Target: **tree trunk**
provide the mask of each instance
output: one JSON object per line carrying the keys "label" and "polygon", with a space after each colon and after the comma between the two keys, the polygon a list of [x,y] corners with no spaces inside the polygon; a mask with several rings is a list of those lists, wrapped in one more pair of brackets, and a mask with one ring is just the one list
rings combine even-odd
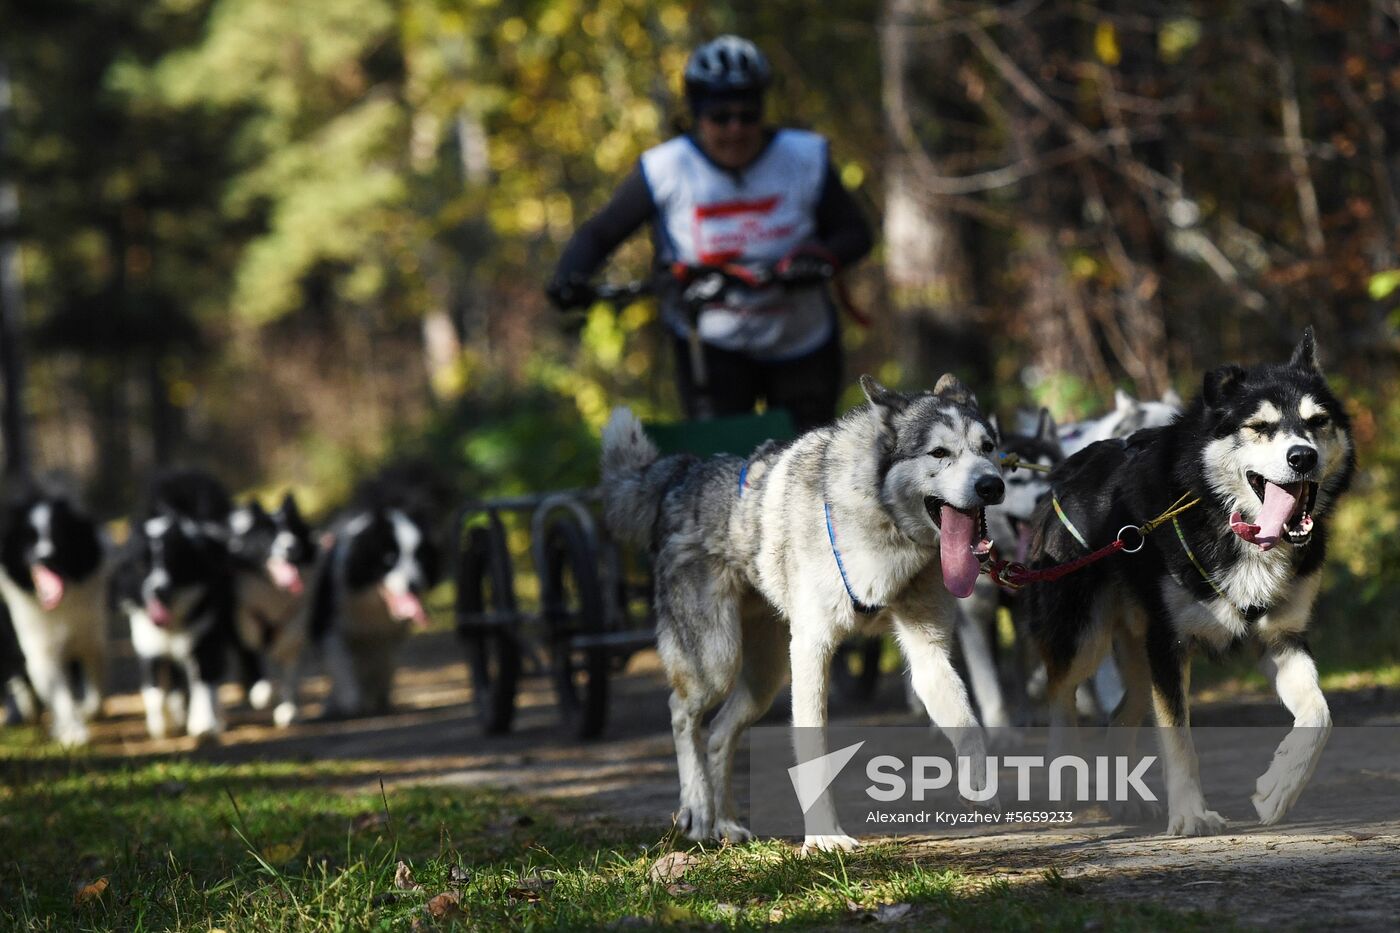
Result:
{"label": "tree trunk", "polygon": [[[928,383],[944,372],[954,371],[976,387],[987,387],[991,377],[990,345],[980,332],[975,308],[975,283],[963,226],[956,215],[943,206],[921,181],[912,147],[922,143],[897,130],[897,125],[911,125],[908,72],[917,48],[914,27],[937,10],[937,1],[887,0],[881,25],[882,81],[888,141],[885,169],[885,220],[886,272],[894,318],[891,340],[909,382]],[[940,56],[939,60],[952,64],[952,56]],[[936,81],[933,86],[947,86],[948,82]]]}

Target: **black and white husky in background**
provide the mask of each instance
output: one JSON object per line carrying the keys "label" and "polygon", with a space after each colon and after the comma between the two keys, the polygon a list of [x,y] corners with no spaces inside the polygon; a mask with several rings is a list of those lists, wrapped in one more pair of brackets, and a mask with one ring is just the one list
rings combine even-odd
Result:
{"label": "black and white husky in background", "polygon": [[397,650],[412,628],[424,628],[430,620],[422,600],[439,578],[439,549],[435,540],[432,502],[424,491],[383,476],[363,486],[355,497],[355,504],[341,516],[330,532],[331,545],[320,565],[310,608],[310,635],[313,646],[324,662],[332,682],[326,713],[331,718],[389,711]]}
{"label": "black and white husky in background", "polygon": [[[1327,539],[1327,517],[1353,476],[1354,455],[1347,414],[1318,368],[1313,336],[1309,328],[1288,362],[1249,369],[1227,364],[1206,374],[1201,395],[1169,426],[1136,432],[1130,439],[1098,442],[1065,461],[1050,477],[1067,517],[1092,549],[1115,539],[1121,529],[1160,515],[1184,493],[1201,502],[1179,516],[1178,525],[1148,536],[1139,554],[1117,554],[1057,581],[1028,587],[1032,624],[1047,666],[1053,729],[1073,723],[1075,687],[1090,676],[1115,639],[1126,691],[1113,723],[1134,728],[1155,706],[1167,778],[1168,832],[1181,835],[1218,834],[1226,821],[1205,804],[1189,727],[1188,664],[1193,648],[1219,651],[1246,640],[1261,646],[1264,668],[1296,724],[1256,784],[1253,803],[1262,823],[1277,823],[1295,802],[1313,771],[1331,725],[1330,715],[1304,635],[1320,585]],[[1056,565],[1082,556],[1086,549],[1050,507],[1038,511],[1031,558],[1034,566]]]}
{"label": "black and white husky in background", "polygon": [[29,681],[39,701],[51,711],[51,735],[63,745],[80,745],[89,741],[88,723],[100,708],[107,639],[107,615],[104,604],[106,543],[99,527],[68,495],[37,485],[27,484],[7,499],[0,520],[0,585]]}
{"label": "black and white husky in background", "polygon": [[[1014,663],[1009,677],[1001,678],[991,640],[996,638],[998,609],[1004,605],[1019,614],[1012,596],[986,576],[979,578],[971,597],[960,606],[964,617],[957,630],[969,680],[985,728],[1003,728],[1013,725],[1003,682],[1020,705],[1026,705],[1026,681],[1038,665],[1037,653],[1029,648],[1027,628],[1017,620]],[[1001,503],[986,507],[988,533],[1003,558],[1023,563],[1027,558],[1035,509],[1051,490],[1047,471],[1013,467],[1004,471],[1005,497]],[[1000,453],[1020,463],[1051,469],[1063,460],[1057,429],[1049,410],[1042,408],[1029,433],[1006,433],[1001,436]]]}
{"label": "black and white husky in background", "polygon": [[225,727],[217,693],[234,643],[236,591],[233,567],[228,550],[228,519],[232,508],[227,491],[214,477],[199,470],[182,470],[162,473],[153,480],[148,507],[135,520],[112,586],[112,601],[129,622],[132,642],[139,663],[147,728],[152,737],[161,738],[182,726],[191,737],[215,736]]}
{"label": "black and white husky in background", "polygon": [[297,719],[299,668],[307,640],[311,582],[319,549],[311,527],[303,517],[294,495],[288,492],[278,508],[269,514],[256,499],[236,508],[229,519],[230,533],[229,548],[235,566],[238,598],[236,633],[250,706],[265,709],[276,698],[273,719],[278,726],[285,726]]}
{"label": "black and white husky in background", "polygon": [[[985,740],[949,654],[958,612],[955,598],[970,595],[988,549],[984,510],[1004,497],[994,431],[963,384],[949,374],[931,392],[906,395],[886,389],[867,376],[860,381],[869,403],[787,444],[766,443],[745,461],[737,457],[660,456],[631,411],[617,409],[602,434],[602,489],[607,523],[617,538],[652,547],[658,648],[672,687],[670,705],[681,787],[677,827],[691,839],[747,840],[752,835],[739,821],[730,787],[735,746],[743,731],[770,706],[791,665],[793,721],[801,762],[823,755],[831,656],[844,638],[869,627],[894,628],[929,716],[954,739],[958,754],[974,761],[973,787],[985,787]],[[804,851],[852,848],[857,844],[839,828],[831,798],[824,794],[808,811]],[[701,725],[706,713],[720,703],[706,744]]]}

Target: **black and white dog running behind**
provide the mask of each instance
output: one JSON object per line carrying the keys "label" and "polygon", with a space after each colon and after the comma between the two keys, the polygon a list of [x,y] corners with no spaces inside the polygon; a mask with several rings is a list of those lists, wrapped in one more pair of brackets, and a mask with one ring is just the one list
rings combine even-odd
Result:
{"label": "black and white dog running behind", "polygon": [[1228,364],[1206,374],[1201,395],[1172,424],[1093,444],[1069,459],[1050,476],[1064,519],[1047,502],[1037,513],[1031,565],[1041,567],[1062,564],[1115,539],[1121,529],[1163,515],[1180,497],[1200,503],[1179,515],[1173,526],[1147,536],[1138,554],[1119,553],[1054,582],[1029,585],[1032,625],[1046,662],[1053,745],[1063,748],[1075,715],[1074,692],[1116,642],[1126,693],[1113,719],[1120,741],[1128,742],[1151,706],[1155,708],[1167,783],[1168,833],[1180,835],[1216,834],[1227,822],[1204,801],[1189,724],[1189,660],[1195,647],[1216,653],[1244,641],[1260,646],[1263,665],[1294,723],[1251,797],[1262,824],[1273,824],[1287,814],[1313,772],[1332,722],[1304,636],[1318,594],[1326,547],[1328,514],[1349,485],[1356,464],[1347,414],[1318,367],[1312,330],[1308,328],[1288,362],[1246,369]]}
{"label": "black and white dog running behind", "polygon": [[256,498],[237,507],[230,517],[229,548],[235,567],[237,590],[236,636],[250,705],[255,709],[265,709],[276,699],[273,720],[281,728],[298,718],[300,667],[308,639],[311,580],[320,548],[310,525],[304,519],[294,494],[288,492],[277,509],[269,513]]}
{"label": "black and white dog running behind", "polygon": [[228,523],[232,503],[224,486],[209,473],[190,468],[159,473],[152,481],[146,509],[133,519],[131,533],[112,581],[112,602],[128,621],[133,647],[139,663],[147,729],[153,738],[163,738],[182,726],[188,735],[201,739],[219,735],[225,726],[218,693],[234,643],[236,592],[233,567],[228,550]]}
{"label": "black and white dog running behind", "polygon": [[[658,647],[672,690],[670,705],[681,787],[677,827],[691,839],[748,840],[752,834],[738,819],[731,786],[734,751],[743,731],[768,709],[791,666],[794,737],[799,762],[823,756],[831,657],[843,638],[893,627],[926,711],[974,766],[969,786],[985,790],[985,740],[950,654],[958,612],[955,598],[970,595],[988,551],[984,509],[1004,496],[993,430],[962,383],[949,374],[932,391],[909,395],[888,390],[867,376],[860,381],[869,403],[787,444],[765,444],[746,461],[738,457],[659,456],[632,411],[617,409],[602,434],[602,491],[607,523],[617,538],[652,548]],[[858,843],[840,830],[832,801],[826,793],[807,810],[803,851],[851,849]],[[718,705],[706,743],[702,719]]]}
{"label": "black and white dog running behind", "polygon": [[323,660],[331,679],[331,693],[324,713],[328,719],[388,712],[398,649],[412,628],[423,629],[430,621],[423,599],[438,580],[440,558],[431,517],[438,513],[431,494],[401,475],[387,473],[363,485],[329,532],[329,547],[319,566],[310,609],[310,637],[315,651]]}
{"label": "black and white dog running behind", "polygon": [[0,521],[0,587],[24,662],[24,669],[36,695],[52,716],[51,733],[58,742],[70,746],[85,744],[89,738],[88,723],[100,709],[107,656],[107,615],[105,601],[107,544],[99,525],[81,509],[74,498],[46,484],[24,483],[7,497]]}

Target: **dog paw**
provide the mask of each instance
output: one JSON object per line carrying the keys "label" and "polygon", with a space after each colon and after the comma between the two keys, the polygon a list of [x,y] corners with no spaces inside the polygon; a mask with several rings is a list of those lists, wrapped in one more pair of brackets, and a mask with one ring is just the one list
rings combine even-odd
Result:
{"label": "dog paw", "polygon": [[1288,812],[1301,794],[1302,790],[1306,783],[1306,773],[1296,773],[1287,768],[1270,767],[1257,781],[1255,793],[1250,797],[1262,825],[1272,825],[1280,821]]}
{"label": "dog paw", "polygon": [[1206,809],[1203,802],[1199,807],[1170,814],[1167,833],[1176,836],[1200,836],[1217,835],[1224,831],[1228,822],[1217,812]]}
{"label": "dog paw", "polygon": [[279,704],[274,708],[273,715],[273,720],[275,725],[280,728],[286,728],[297,720],[299,711],[298,707],[295,703],[289,702],[284,702]]}
{"label": "dog paw", "polygon": [[806,836],[800,850],[800,855],[806,856],[819,852],[848,852],[853,851],[861,845],[855,838],[842,834],[829,834],[825,835],[810,835]]}
{"label": "dog paw", "polygon": [[90,740],[90,735],[87,727],[82,721],[75,721],[55,728],[53,735],[54,740],[67,749],[86,745]]}
{"label": "dog paw", "polygon": [[1158,822],[1163,817],[1163,810],[1160,801],[1149,801],[1137,799],[1130,799],[1110,804],[1108,808],[1114,822],[1130,825],[1138,825]]}
{"label": "dog paw", "polygon": [[709,814],[702,811],[698,808],[683,807],[675,814],[674,823],[676,830],[693,841],[706,841],[715,838],[713,822]]}
{"label": "dog paw", "polygon": [[722,820],[717,821],[715,828],[715,834],[722,840],[731,844],[742,844],[753,840],[754,834],[746,827],[736,820]]}
{"label": "dog paw", "polygon": [[266,680],[259,680],[248,689],[248,702],[250,707],[256,710],[266,709],[271,703],[273,696],[273,685]]}

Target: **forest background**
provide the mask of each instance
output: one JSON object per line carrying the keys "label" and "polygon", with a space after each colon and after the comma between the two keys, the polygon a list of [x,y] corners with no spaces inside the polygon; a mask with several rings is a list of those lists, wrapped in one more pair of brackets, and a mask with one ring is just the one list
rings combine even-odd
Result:
{"label": "forest background", "polygon": [[[611,405],[628,402],[652,418],[677,416],[668,347],[649,304],[591,310],[580,335],[567,334],[541,292],[563,242],[647,148],[685,128],[679,77],[690,48],[722,31],[751,36],[775,64],[770,117],[827,133],[839,172],[882,234],[875,255],[848,276],[874,327],[846,327],[848,383],[861,371],[912,389],[954,369],[1005,419],[1019,406],[1047,404],[1061,420],[1102,411],[1118,387],[1151,398],[1173,387],[1189,398],[1211,365],[1280,359],[1312,323],[1331,377],[1350,403],[1364,469],[1335,528],[1326,638],[1338,662],[1400,671],[1400,637],[1391,609],[1400,595],[1400,402],[1394,390],[1400,342],[1400,2],[953,0],[785,0],[732,6],[674,0],[158,0],[0,0],[0,267],[7,468],[67,471],[105,518],[127,513],[154,465],[205,464],[247,495],[294,488],[318,511],[341,502],[357,478],[391,457],[430,456],[472,497],[582,485],[594,480],[597,430]],[[650,250],[641,236],[614,260],[610,279],[644,274]]]}

